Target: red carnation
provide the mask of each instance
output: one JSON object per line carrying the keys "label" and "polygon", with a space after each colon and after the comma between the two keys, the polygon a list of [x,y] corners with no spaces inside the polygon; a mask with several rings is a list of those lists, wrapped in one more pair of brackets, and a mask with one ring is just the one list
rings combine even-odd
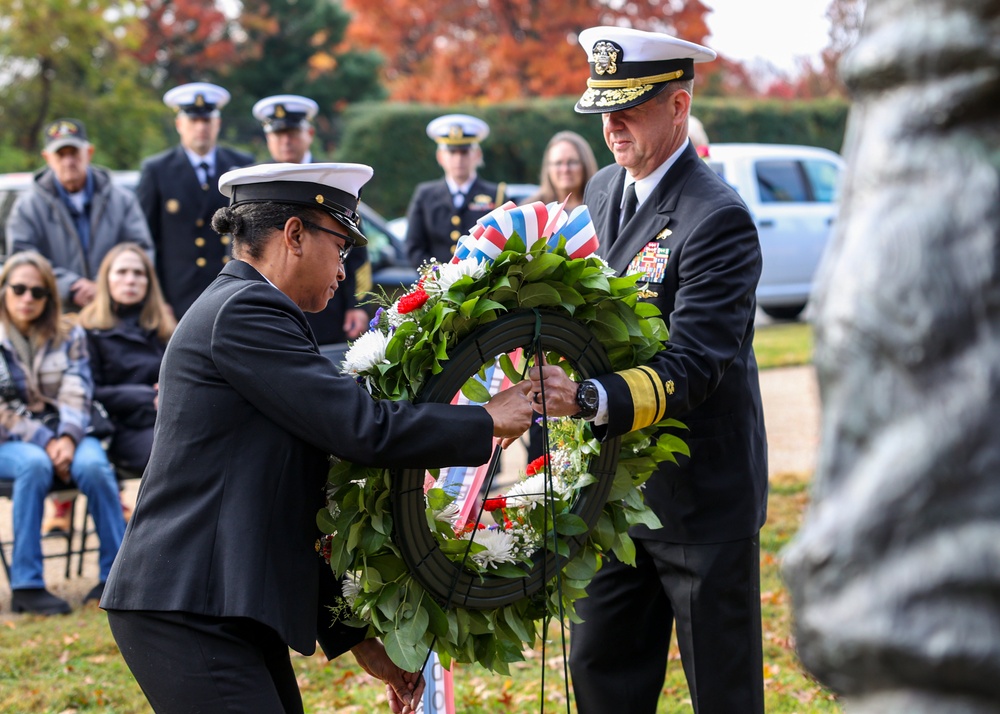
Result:
{"label": "red carnation", "polygon": [[421,288],[418,289],[400,298],[397,309],[400,314],[407,314],[419,308],[425,304],[430,296]]}
{"label": "red carnation", "polygon": [[506,508],[507,502],[506,496],[497,498],[486,499],[484,503],[484,509],[487,511],[494,511]]}
{"label": "red carnation", "polygon": [[526,475],[529,476],[535,475],[543,471],[548,462],[548,455],[542,455],[528,464],[526,468]]}

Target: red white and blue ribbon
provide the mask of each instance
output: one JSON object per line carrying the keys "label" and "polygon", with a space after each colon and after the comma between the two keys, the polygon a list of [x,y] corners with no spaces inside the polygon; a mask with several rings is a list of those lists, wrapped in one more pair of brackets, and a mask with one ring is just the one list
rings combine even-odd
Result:
{"label": "red white and blue ribbon", "polygon": [[480,262],[487,260],[493,262],[505,248],[508,240],[515,234],[521,238],[528,250],[538,241],[544,241],[550,251],[555,249],[561,238],[565,239],[567,252],[571,258],[585,257],[595,253],[599,244],[594,225],[587,206],[582,205],[567,214],[564,209],[565,203],[554,202],[547,204],[536,202],[523,206],[516,206],[510,201],[480,219],[470,232],[459,239],[452,262],[456,263],[472,257]]}

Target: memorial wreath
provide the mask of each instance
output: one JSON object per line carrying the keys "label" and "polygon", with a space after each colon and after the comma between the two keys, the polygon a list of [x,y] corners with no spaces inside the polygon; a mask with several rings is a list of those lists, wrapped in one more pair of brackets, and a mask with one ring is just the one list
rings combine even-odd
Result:
{"label": "memorial wreath", "polygon": [[[634,563],[635,549],[627,530],[636,523],[658,528],[660,522],[643,501],[642,485],[661,461],[675,461],[674,453],[688,453],[683,440],[663,428],[684,426],[671,419],[600,444],[586,421],[567,418],[546,420],[548,454],[532,462],[505,494],[464,507],[455,491],[443,485],[438,471],[417,473],[416,511],[393,511],[401,474],[335,460],[328,475],[327,506],[316,517],[324,534],[317,547],[344,584],[344,595],[333,616],[354,625],[367,627],[383,641],[394,663],[415,672],[434,648],[446,669],[452,661],[473,662],[503,674],[534,645],[549,617],[576,619],[574,606],[599,567],[603,555],[612,552],[625,563]],[[429,383],[457,364],[449,363],[462,345],[503,320],[518,317],[532,339],[525,344],[502,343],[499,352],[462,361],[469,374],[459,375],[460,392],[468,402],[488,401],[488,371],[501,372],[504,381],[516,384],[539,353],[577,377],[584,376],[569,351],[546,349],[546,328],[558,319],[593,335],[606,358],[602,366],[618,371],[645,363],[663,348],[668,334],[657,307],[642,300],[641,274],[618,277],[594,251],[598,243],[585,205],[567,215],[558,204],[517,207],[507,204],[483,219],[459,244],[451,264],[425,263],[417,283],[397,300],[382,296],[370,330],[353,343],[342,366],[376,399],[420,401]],[[420,567],[408,544],[422,535],[455,572],[455,578]],[[515,585],[500,596],[475,600],[468,593],[485,582]],[[582,517],[575,509],[599,480],[603,482],[591,516]],[[602,472],[593,465],[602,450],[614,449]],[[527,586],[531,572],[538,587]]]}

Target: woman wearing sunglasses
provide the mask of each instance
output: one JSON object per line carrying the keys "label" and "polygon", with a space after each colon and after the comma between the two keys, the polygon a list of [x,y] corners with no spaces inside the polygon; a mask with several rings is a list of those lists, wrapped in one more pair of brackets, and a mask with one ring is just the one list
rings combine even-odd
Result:
{"label": "woman wearing sunglasses", "polygon": [[13,503],[14,548],[10,573],[13,611],[50,615],[70,612],[70,604],[45,589],[40,530],[45,498],[56,479],[74,483],[85,494],[100,540],[100,581],[83,600],[99,599],[125,529],[114,472],[98,439],[84,435],[88,426],[92,384],[83,329],[69,326],[62,318],[54,273],[48,260],[34,252],[19,252],[8,258],[0,275],[0,479],[14,480]]}

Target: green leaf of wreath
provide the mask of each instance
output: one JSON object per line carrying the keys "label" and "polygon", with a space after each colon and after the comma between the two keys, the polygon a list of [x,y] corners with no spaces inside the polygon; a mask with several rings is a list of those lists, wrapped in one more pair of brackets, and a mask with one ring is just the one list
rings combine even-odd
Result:
{"label": "green leaf of wreath", "polygon": [[491,395],[489,391],[483,384],[477,376],[473,376],[461,388],[462,393],[469,401],[474,403],[483,404],[490,401]]}

